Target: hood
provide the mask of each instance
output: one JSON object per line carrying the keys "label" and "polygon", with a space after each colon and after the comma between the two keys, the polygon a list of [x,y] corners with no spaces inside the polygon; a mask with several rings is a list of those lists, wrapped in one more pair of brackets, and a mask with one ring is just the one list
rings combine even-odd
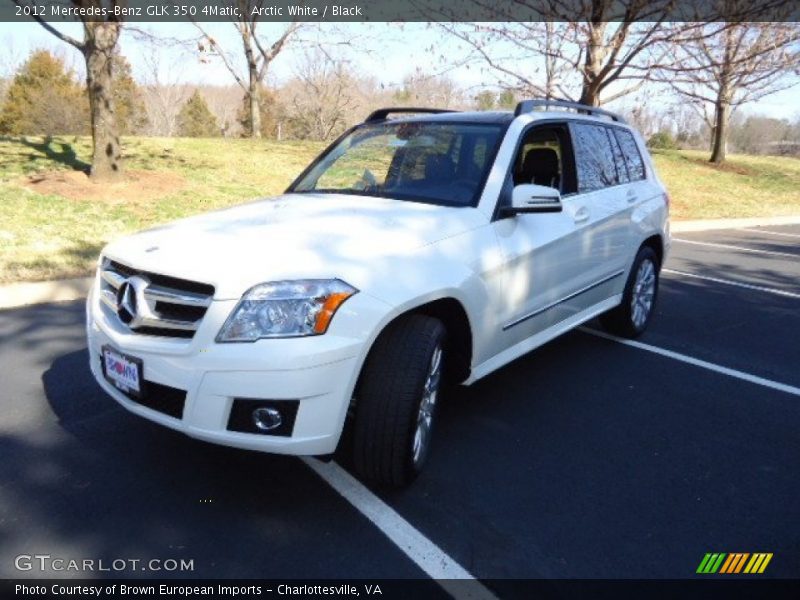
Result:
{"label": "hood", "polygon": [[340,278],[360,289],[365,289],[379,262],[384,259],[409,255],[432,243],[464,232],[486,223],[486,217],[475,209],[443,207],[426,204],[365,196],[330,194],[287,194],[192,217],[154,228],[117,240],[106,247],[103,255],[138,269],[211,284],[216,288],[215,299],[238,299],[247,289],[261,282],[303,278]]}

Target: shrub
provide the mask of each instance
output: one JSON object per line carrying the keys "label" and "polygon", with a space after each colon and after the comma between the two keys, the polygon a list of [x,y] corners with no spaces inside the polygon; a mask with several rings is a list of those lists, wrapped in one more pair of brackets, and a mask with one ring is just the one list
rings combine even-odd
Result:
{"label": "shrub", "polygon": [[216,118],[211,112],[199,91],[196,90],[182,108],[178,116],[178,135],[186,137],[214,137],[219,136],[221,132]]}
{"label": "shrub", "polygon": [[131,75],[131,67],[127,60],[121,55],[116,55],[114,59],[113,74],[113,86],[112,93],[119,131],[120,135],[131,135],[140,133],[147,123],[146,109],[141,91]]}
{"label": "shrub", "polygon": [[15,135],[36,135],[80,134],[88,132],[88,100],[84,88],[75,79],[73,73],[67,70],[62,60],[45,50],[38,50],[33,53],[14,78],[7,91],[0,115],[0,133]]}
{"label": "shrub", "polygon": [[655,149],[669,150],[670,149],[676,149],[677,145],[675,140],[671,133],[667,131],[659,131],[652,135],[647,142],[648,148]]}

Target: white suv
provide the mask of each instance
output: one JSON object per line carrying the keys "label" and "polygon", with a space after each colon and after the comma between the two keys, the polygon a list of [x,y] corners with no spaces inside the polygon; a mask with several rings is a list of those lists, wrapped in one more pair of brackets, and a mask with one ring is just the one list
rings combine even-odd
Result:
{"label": "white suv", "polygon": [[284,195],[190,218],[114,241],[104,249],[87,309],[91,369],[99,384],[125,409],[201,440],[247,449],[297,455],[330,455],[337,447],[346,420],[352,417],[354,464],[361,476],[386,485],[405,485],[419,473],[428,454],[441,382],[470,384],[555,337],[599,315],[605,328],[630,338],[644,331],[653,313],[660,267],[668,249],[668,198],[639,135],[614,113],[561,101],[530,100],[520,103],[515,112],[455,112],[427,109],[383,109],[339,138],[297,178]]}

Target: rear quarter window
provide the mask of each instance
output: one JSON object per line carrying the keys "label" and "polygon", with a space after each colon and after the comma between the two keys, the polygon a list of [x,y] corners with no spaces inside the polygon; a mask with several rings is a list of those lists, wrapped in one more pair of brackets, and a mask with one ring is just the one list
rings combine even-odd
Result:
{"label": "rear quarter window", "polygon": [[630,179],[627,166],[627,162],[624,157],[622,150],[614,133],[611,128],[607,128],[607,132],[613,149],[614,161],[615,162],[620,183],[628,183]]}
{"label": "rear quarter window", "polygon": [[629,175],[631,181],[643,180],[646,176],[645,166],[633,134],[627,130],[614,128],[614,133],[622,151]]}

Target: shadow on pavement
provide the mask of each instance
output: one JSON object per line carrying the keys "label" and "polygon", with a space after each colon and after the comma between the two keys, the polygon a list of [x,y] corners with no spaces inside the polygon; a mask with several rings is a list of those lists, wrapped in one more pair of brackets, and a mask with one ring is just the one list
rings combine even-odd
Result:
{"label": "shadow on pavement", "polygon": [[[42,376],[44,394],[58,424],[41,423],[28,435],[0,433],[0,555],[11,557],[21,553],[45,552],[57,557],[102,559],[108,563],[117,558],[193,559],[195,572],[158,572],[157,577],[333,577],[418,576],[419,572],[374,529],[297,459],[224,448],[196,441],[127,413],[102,391],[90,376],[85,348],[58,356]],[[0,577],[41,576],[40,572],[15,572],[12,559],[0,563]],[[155,575],[147,572],[127,571],[121,574],[128,577]],[[363,555],[365,545],[377,549],[366,560]],[[113,572],[87,576],[121,575]]]}

